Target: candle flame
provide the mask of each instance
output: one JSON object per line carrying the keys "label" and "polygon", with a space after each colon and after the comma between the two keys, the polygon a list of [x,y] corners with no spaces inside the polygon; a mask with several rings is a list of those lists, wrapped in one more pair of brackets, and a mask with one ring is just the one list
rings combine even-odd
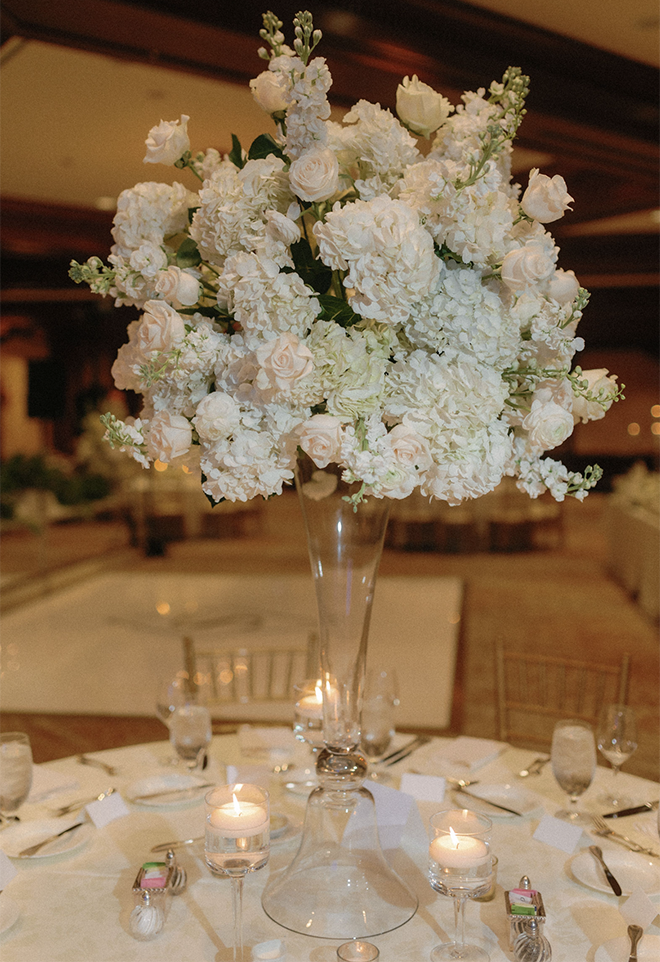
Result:
{"label": "candle flame", "polygon": [[452,844],[454,849],[458,849],[459,843],[458,837],[450,825],[449,830]]}
{"label": "candle flame", "polygon": [[239,816],[242,815],[240,805],[237,798],[235,794],[232,794],[233,803],[234,809],[234,815]]}
{"label": "candle flame", "polygon": [[320,686],[316,684],[315,689],[316,699],[319,704],[322,704],[323,698],[322,690]]}

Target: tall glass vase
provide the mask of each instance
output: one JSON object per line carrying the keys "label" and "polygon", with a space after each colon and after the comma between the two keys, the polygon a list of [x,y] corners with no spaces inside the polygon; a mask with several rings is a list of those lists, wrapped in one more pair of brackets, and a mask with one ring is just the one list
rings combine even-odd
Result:
{"label": "tall glass vase", "polygon": [[261,899],[265,912],[275,921],[293,931],[320,938],[337,939],[364,938],[392,930],[407,922],[415,913],[419,901],[387,863],[380,848],[373,795],[362,786],[368,769],[360,749],[360,702],[365,667],[370,614],[389,510],[389,500],[370,499],[355,508],[347,499],[357,488],[344,483],[336,464],[320,470],[305,456],[299,458],[296,482],[304,516],[319,613],[319,676],[322,680],[324,747],[317,754],[318,787],[309,795],[300,849],[287,869],[271,878]]}

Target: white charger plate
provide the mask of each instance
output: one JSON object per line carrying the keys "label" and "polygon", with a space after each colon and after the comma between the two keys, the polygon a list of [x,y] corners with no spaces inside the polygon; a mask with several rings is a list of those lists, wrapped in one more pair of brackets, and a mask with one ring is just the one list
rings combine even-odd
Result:
{"label": "white charger plate", "polygon": [[[21,851],[68,827],[66,820],[51,818],[18,823],[5,829],[0,834],[0,847],[9,858],[20,859],[37,859],[50,858],[74,851],[87,841],[92,832],[92,825],[88,822],[83,823],[80,827],[64,835],[45,846],[32,856],[20,856]],[[69,821],[69,825],[76,824],[74,820]]]}
{"label": "white charger plate", "polygon": [[4,933],[12,927],[18,919],[20,915],[20,906],[12,899],[4,894],[0,900],[0,934]]}
{"label": "white charger plate", "polygon": [[542,799],[538,795],[519,786],[506,783],[480,783],[469,787],[470,795],[465,795],[458,789],[454,789],[454,794],[466,800],[469,804],[469,809],[494,818],[516,818],[514,815],[486,804],[488,801],[505,806],[519,813],[524,816],[533,814],[543,808]]}
{"label": "white charger plate", "polygon": [[[196,779],[188,775],[173,773],[172,774],[158,775],[151,776],[132,783],[125,791],[126,797],[135,804],[148,807],[162,807],[167,808],[198,803],[210,789],[206,781],[202,784]],[[142,798],[139,797],[168,791],[175,792],[185,789],[193,789],[196,785],[199,790],[183,795],[166,795],[154,798]]]}
{"label": "white charger plate", "polygon": [[[641,888],[648,896],[660,894],[660,870],[651,858],[642,854],[624,850],[610,849],[604,853],[604,860],[622,888],[622,895],[627,896],[636,888]],[[613,894],[601,868],[592,854],[586,849],[576,854],[570,861],[571,872],[576,880],[587,887],[603,893]]]}
{"label": "white charger plate", "polygon": [[[630,951],[630,939],[624,936],[609,940],[598,948],[594,957],[594,962],[628,962]],[[637,954],[638,962],[656,962],[660,957],[660,936],[646,934],[637,945]]]}

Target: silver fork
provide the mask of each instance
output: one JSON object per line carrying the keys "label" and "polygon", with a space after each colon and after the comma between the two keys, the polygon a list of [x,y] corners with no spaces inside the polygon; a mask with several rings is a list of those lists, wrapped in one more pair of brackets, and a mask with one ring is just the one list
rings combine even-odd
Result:
{"label": "silver fork", "polygon": [[613,841],[626,847],[632,851],[649,855],[653,857],[660,857],[660,855],[654,851],[643,846],[621,833],[617,833],[610,828],[601,816],[593,815],[591,817],[595,827],[595,834],[604,837],[608,837]]}

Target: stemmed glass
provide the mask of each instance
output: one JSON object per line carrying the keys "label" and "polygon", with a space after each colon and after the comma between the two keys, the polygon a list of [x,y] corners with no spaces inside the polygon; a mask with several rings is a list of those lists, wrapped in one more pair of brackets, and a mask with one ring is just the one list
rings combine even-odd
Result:
{"label": "stemmed glass", "polygon": [[478,945],[465,943],[465,905],[467,900],[484,896],[490,891],[493,881],[493,861],[490,851],[491,820],[487,817],[467,810],[440,811],[432,816],[430,824],[429,871],[430,884],[434,890],[454,899],[454,938],[452,942],[439,945],[433,949],[430,956],[431,962],[451,962],[456,959],[465,962],[488,962],[490,955]]}
{"label": "stemmed glass", "polygon": [[21,732],[7,732],[0,734],[0,815],[3,821],[14,821],[18,819],[14,814],[26,800],[29,794],[32,782],[32,756],[30,742],[28,735]]}
{"label": "stemmed glass", "polygon": [[361,729],[361,748],[370,763],[369,777],[375,780],[384,780],[383,774],[378,771],[378,762],[384,756],[391,744],[395,734],[395,709],[399,703],[396,673],[393,669],[371,669],[366,674],[360,719]]}
{"label": "stemmed glass", "polygon": [[614,791],[618,785],[617,775],[624,762],[628,760],[637,748],[637,735],[635,715],[632,709],[624,705],[618,704],[608,704],[602,710],[597,731],[597,740],[598,748],[603,755],[610,763],[613,769],[612,786],[609,793],[604,794],[600,800],[614,809],[627,807],[631,804],[631,800]]}
{"label": "stemmed glass", "polygon": [[204,853],[207,866],[213,875],[231,878],[232,887],[233,921],[233,957],[234,961],[243,959],[242,905],[244,875],[262,869],[269,861],[270,845],[269,792],[256,785],[239,783],[217,787],[208,792],[205,798],[206,823]]}
{"label": "stemmed glass", "polygon": [[556,723],[553,734],[551,753],[551,763],[554,776],[561,788],[568,794],[571,807],[557,812],[555,817],[583,826],[592,825],[590,817],[577,811],[577,800],[589,787],[596,771],[596,751],[593,731],[587,723],[577,720],[563,720]]}
{"label": "stemmed glass", "polygon": [[170,764],[177,764],[181,760],[190,771],[196,770],[202,766],[212,735],[211,717],[206,703],[208,699],[208,684],[192,682],[184,670],[161,684],[157,695],[156,706],[157,714],[169,730],[170,742],[177,754],[170,760]]}

